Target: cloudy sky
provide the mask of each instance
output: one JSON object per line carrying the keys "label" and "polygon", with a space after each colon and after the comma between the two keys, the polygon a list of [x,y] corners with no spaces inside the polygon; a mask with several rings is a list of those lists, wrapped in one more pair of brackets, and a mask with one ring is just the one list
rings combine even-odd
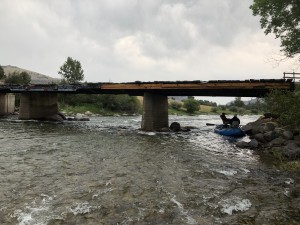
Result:
{"label": "cloudy sky", "polygon": [[274,78],[281,78],[284,72],[293,71],[294,67],[289,61],[278,65],[274,60],[280,53],[280,43],[272,35],[266,36],[260,26],[258,17],[252,16],[252,12],[249,8],[253,0],[50,0],[0,0],[0,65],[11,65],[59,78],[57,71],[69,56],[80,61],[85,73],[85,80],[91,82],[119,82],[167,80],[218,80]]}

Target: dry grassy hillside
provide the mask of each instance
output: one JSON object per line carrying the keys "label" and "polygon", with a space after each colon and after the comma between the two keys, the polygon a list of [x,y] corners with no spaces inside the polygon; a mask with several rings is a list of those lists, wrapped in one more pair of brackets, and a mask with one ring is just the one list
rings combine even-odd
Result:
{"label": "dry grassy hillside", "polygon": [[28,73],[31,77],[31,83],[34,84],[42,84],[57,83],[61,80],[59,79],[50,77],[39,73],[24,69],[13,66],[7,65],[9,66],[2,66],[6,75],[9,75],[10,73],[17,72],[23,72],[23,71]]}

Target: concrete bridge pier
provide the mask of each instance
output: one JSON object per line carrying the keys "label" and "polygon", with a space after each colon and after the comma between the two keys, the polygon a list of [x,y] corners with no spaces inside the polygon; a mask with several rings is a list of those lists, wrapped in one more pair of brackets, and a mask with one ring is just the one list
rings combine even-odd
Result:
{"label": "concrete bridge pier", "polygon": [[57,93],[22,93],[20,98],[20,102],[19,119],[27,120],[30,119],[35,119],[39,120],[50,119],[52,116],[57,114],[58,112]]}
{"label": "concrete bridge pier", "polygon": [[165,128],[169,126],[168,117],[168,98],[167,96],[149,93],[144,93],[143,108],[142,122],[141,126],[142,130],[147,131],[159,131],[161,128]]}
{"label": "concrete bridge pier", "polygon": [[5,94],[0,94],[0,115],[6,115],[12,113],[14,113],[15,109],[15,95],[13,94],[9,94],[3,93]]}

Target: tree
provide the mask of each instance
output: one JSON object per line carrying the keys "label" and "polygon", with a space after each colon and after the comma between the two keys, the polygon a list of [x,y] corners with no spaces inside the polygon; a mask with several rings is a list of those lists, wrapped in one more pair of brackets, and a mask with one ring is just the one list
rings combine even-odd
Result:
{"label": "tree", "polygon": [[62,76],[63,82],[68,83],[77,83],[83,80],[84,78],[84,72],[82,68],[81,67],[81,63],[78,61],[69,57],[68,57],[66,62],[60,67],[60,71],[57,72]]}
{"label": "tree", "polygon": [[20,72],[22,73],[16,72],[14,72],[10,74],[5,78],[5,83],[12,84],[21,84],[26,85],[30,83],[31,81],[31,76],[26,72]]}
{"label": "tree", "polygon": [[240,107],[244,107],[245,105],[243,101],[242,102],[241,97],[236,97],[234,101],[231,105],[233,106]]}
{"label": "tree", "polygon": [[260,19],[261,27],[265,30],[265,34],[274,33],[276,37],[281,40],[281,44],[282,50],[287,57],[292,57],[300,53],[300,1],[298,0],[254,0],[253,4],[250,7],[253,12],[254,17],[258,15],[262,18]]}
{"label": "tree", "polygon": [[283,125],[287,125],[293,128],[298,128],[299,130],[300,124],[300,113],[299,109],[300,105],[300,86],[297,85],[296,88],[295,92],[286,91],[280,90],[274,90],[269,93],[264,99],[266,104],[266,108],[273,114],[279,116],[279,120]]}
{"label": "tree", "polygon": [[194,113],[194,112],[199,110],[200,108],[200,103],[196,100],[193,98],[188,98],[188,99],[184,101],[184,106],[187,110],[188,113]]}
{"label": "tree", "polygon": [[0,80],[4,79],[5,77],[4,69],[3,69],[1,65],[0,66]]}

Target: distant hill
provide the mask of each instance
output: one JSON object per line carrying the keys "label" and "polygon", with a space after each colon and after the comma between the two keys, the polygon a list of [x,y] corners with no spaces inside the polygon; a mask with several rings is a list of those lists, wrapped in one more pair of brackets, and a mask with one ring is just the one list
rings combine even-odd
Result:
{"label": "distant hill", "polygon": [[2,66],[3,69],[5,74],[8,75],[11,73],[16,72],[27,72],[31,77],[31,83],[34,84],[43,84],[56,83],[60,82],[60,79],[56,78],[53,78],[49,76],[44,75],[39,73],[24,69],[20,68],[19,68],[15,66],[7,65],[9,66]]}

